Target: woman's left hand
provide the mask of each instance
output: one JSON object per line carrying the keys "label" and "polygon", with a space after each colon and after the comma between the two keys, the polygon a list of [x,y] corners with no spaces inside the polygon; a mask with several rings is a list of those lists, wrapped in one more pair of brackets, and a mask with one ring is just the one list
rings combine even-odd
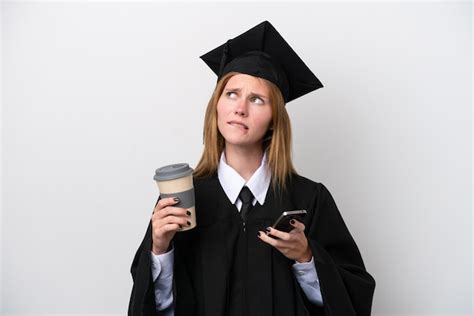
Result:
{"label": "woman's left hand", "polygon": [[[259,231],[258,236],[262,241],[274,247],[278,250],[285,256],[290,259],[300,262],[309,262],[312,257],[312,252],[310,247],[309,247],[307,239],[304,233],[305,225],[298,221],[294,220],[290,223],[295,228],[288,233],[277,230],[273,228],[269,227],[266,232]],[[269,236],[269,235],[279,238],[278,240]]]}

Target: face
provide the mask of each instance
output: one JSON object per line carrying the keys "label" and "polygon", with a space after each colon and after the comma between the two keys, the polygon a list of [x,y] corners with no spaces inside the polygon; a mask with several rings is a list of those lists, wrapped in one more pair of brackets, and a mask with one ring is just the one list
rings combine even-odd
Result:
{"label": "face", "polygon": [[226,142],[226,146],[230,145],[249,148],[261,146],[265,134],[268,129],[272,119],[272,108],[270,100],[270,90],[264,80],[256,77],[244,74],[238,74],[231,77],[227,83],[219,99],[217,106],[218,129],[223,136]]}

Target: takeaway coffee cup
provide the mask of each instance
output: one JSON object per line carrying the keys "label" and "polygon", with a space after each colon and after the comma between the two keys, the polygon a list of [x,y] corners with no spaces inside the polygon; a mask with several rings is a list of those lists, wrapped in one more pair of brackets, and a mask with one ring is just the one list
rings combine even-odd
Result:
{"label": "takeaway coffee cup", "polygon": [[190,226],[183,226],[180,231],[190,230],[196,226],[195,201],[192,175],[193,169],[186,163],[179,163],[161,167],[161,168],[156,169],[154,178],[159,188],[161,198],[176,197],[181,201],[173,206],[177,207],[186,208],[191,214],[188,219],[191,224]]}

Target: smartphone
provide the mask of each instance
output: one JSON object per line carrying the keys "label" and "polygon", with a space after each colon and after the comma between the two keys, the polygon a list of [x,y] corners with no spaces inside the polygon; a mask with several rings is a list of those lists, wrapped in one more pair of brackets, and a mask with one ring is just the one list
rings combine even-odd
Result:
{"label": "smartphone", "polygon": [[304,210],[294,210],[292,211],[286,211],[282,213],[272,226],[275,229],[285,232],[289,232],[294,228],[290,223],[291,220],[294,219],[298,221],[303,223],[305,217],[308,211]]}

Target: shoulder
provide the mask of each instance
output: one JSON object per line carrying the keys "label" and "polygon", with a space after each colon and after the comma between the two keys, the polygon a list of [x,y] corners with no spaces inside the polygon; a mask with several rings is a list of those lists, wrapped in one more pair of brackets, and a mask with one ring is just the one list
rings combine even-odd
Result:
{"label": "shoulder", "polygon": [[203,177],[193,177],[193,184],[195,188],[204,187],[215,184],[216,181],[218,181],[217,173],[214,174],[209,176]]}
{"label": "shoulder", "polygon": [[297,174],[293,174],[290,181],[288,183],[288,188],[292,195],[297,199],[317,199],[325,196],[330,194],[328,189],[323,183],[313,180],[301,175]]}
{"label": "shoulder", "polygon": [[323,183],[312,180],[300,175],[295,175],[292,180],[292,185],[289,186],[291,196],[294,203],[297,208],[305,209],[309,212],[308,220],[310,221],[316,218],[329,218],[334,217],[341,218],[335,201],[329,190]]}
{"label": "shoulder", "polygon": [[195,194],[200,196],[207,197],[212,197],[212,196],[215,192],[219,190],[219,183],[218,179],[217,174],[205,177],[193,177],[193,184],[195,192]]}
{"label": "shoulder", "polygon": [[292,190],[301,191],[301,190],[305,192],[312,191],[310,192],[318,191],[324,186],[323,184],[298,174],[293,174],[291,178],[288,182],[288,187]]}

